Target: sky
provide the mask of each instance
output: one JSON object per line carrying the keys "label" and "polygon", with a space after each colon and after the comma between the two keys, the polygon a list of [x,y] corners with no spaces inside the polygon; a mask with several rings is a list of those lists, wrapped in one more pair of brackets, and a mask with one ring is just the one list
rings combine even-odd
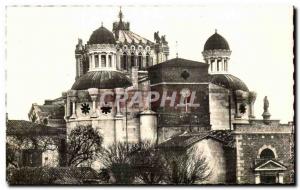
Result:
{"label": "sky", "polygon": [[[159,31],[159,35],[165,35],[170,47],[170,58],[174,58],[178,52],[179,57],[192,60],[203,61],[202,53],[205,42],[216,30],[227,40],[232,51],[229,67],[230,73],[243,80],[251,91],[257,92],[257,97],[255,105],[255,114],[258,120],[262,118],[264,96],[268,96],[270,104],[269,110],[273,119],[280,119],[284,123],[293,119],[293,103],[294,99],[293,92],[293,34],[292,6],[276,5],[233,5],[208,4],[196,6],[123,6],[124,21],[130,21],[130,30],[152,41],[154,32]],[[7,7],[6,12],[6,91],[7,95],[6,106],[9,119],[28,119],[27,115],[33,103],[43,104],[45,99],[52,99],[60,97],[62,92],[70,89],[75,80],[75,56],[74,51],[78,38],[82,38],[85,43],[93,31],[100,27],[102,22],[107,29],[112,30],[112,23],[118,19],[119,6],[86,6],[84,7]]]}

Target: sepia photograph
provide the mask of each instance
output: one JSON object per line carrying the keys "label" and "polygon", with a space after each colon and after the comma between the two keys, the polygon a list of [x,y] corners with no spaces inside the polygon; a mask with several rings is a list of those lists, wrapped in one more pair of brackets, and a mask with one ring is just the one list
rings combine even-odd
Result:
{"label": "sepia photograph", "polygon": [[90,186],[139,185],[143,186],[160,185],[198,186],[253,185],[296,185],[295,124],[294,108],[295,72],[295,9],[292,5],[266,4],[203,4],[193,5],[133,5],[120,4],[76,5],[6,5],[5,10],[5,124],[5,169],[7,186],[55,185]]}

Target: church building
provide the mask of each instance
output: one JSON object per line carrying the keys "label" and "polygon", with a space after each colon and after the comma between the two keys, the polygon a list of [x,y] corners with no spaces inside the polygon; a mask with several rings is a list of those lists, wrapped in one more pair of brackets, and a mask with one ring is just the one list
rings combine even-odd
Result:
{"label": "church building", "polygon": [[[52,100],[46,100],[44,105],[33,104],[28,114],[29,120],[37,124],[46,125],[53,128],[64,128],[67,134],[77,126],[85,126],[90,125],[102,134],[104,147],[120,142],[137,143],[144,141],[149,141],[166,150],[193,149],[195,156],[203,154],[208,158],[212,173],[208,183],[217,184],[255,184],[278,183],[285,184],[294,183],[294,149],[294,123],[281,124],[279,120],[272,120],[268,109],[269,103],[267,98],[257,101],[264,101],[264,109],[262,109],[262,119],[254,117],[254,106],[256,99],[256,92],[250,90],[243,81],[230,73],[230,56],[232,51],[227,40],[216,31],[207,39],[203,49],[199,49],[199,54],[202,53],[204,62],[200,62],[181,58],[169,59],[169,46],[165,35],[160,36],[159,32],[155,32],[153,42],[133,32],[129,22],[125,22],[123,14],[120,9],[118,21],[113,23],[111,32],[102,25],[92,33],[89,39],[85,44],[80,38],[75,48],[74,65],[76,69],[74,84],[59,97]],[[134,99],[138,91],[141,95],[141,103],[134,103],[120,100],[126,96],[130,99]],[[101,159],[89,165],[96,170],[102,169]],[[149,101],[149,92],[158,92],[159,96],[156,101]],[[102,94],[106,94],[105,99],[100,98]]]}

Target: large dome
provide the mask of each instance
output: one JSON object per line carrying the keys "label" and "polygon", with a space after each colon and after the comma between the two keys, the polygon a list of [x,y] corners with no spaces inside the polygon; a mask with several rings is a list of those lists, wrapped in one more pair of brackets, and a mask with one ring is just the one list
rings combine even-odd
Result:
{"label": "large dome", "polygon": [[246,84],[240,79],[230,74],[212,74],[214,75],[210,75],[210,82],[211,82],[217,85],[221,86],[230,90],[238,90],[249,91],[249,90]]}
{"label": "large dome", "polygon": [[214,34],[210,37],[209,37],[204,46],[204,51],[207,50],[230,50],[229,45],[225,38],[224,38],[220,35],[217,33]]}
{"label": "large dome", "polygon": [[120,72],[116,71],[90,71],[78,78],[75,82],[72,87],[72,90],[85,90],[91,88],[106,89],[123,88],[131,86],[132,84],[129,78],[124,74]]}
{"label": "large dome", "polygon": [[115,40],[113,33],[109,31],[109,30],[102,26],[101,27],[94,31],[90,37],[89,42],[87,43],[92,44],[114,44],[116,43]]}

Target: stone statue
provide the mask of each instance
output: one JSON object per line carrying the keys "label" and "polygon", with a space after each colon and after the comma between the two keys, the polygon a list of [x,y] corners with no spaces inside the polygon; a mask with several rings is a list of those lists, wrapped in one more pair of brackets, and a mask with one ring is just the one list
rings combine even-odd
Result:
{"label": "stone statue", "polygon": [[161,40],[159,36],[159,31],[155,32],[154,33],[154,39],[156,43],[160,43],[160,39]]}
{"label": "stone statue", "polygon": [[162,35],[161,38],[162,43],[166,43],[166,40],[165,35]]}
{"label": "stone statue", "polygon": [[268,112],[269,104],[269,102],[266,95],[264,98],[264,112]]}
{"label": "stone statue", "polygon": [[264,99],[264,110],[263,115],[262,113],[263,119],[265,124],[270,124],[270,119],[271,115],[268,110],[269,108],[269,102],[267,98],[267,96],[265,96]]}

